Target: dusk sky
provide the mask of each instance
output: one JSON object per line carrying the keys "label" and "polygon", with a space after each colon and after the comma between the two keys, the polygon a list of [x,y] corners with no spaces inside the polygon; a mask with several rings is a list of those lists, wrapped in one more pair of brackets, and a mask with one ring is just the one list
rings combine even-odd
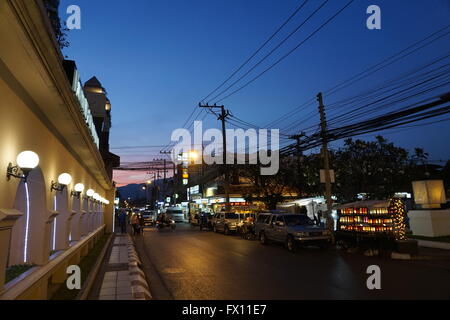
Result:
{"label": "dusk sky", "polygon": [[[303,1],[283,0],[135,0],[131,1],[85,0],[61,0],[61,17],[68,17],[64,10],[73,3],[81,7],[82,29],[69,32],[70,47],[63,50],[69,59],[75,60],[84,82],[95,75],[107,90],[112,104],[113,127],[111,133],[111,151],[120,155],[123,161],[146,161],[161,157],[158,153],[163,148],[131,149],[113,149],[126,146],[156,146],[168,144],[173,130],[182,126],[198,102],[221,83],[269,37]],[[261,127],[324,91],[449,24],[450,0],[419,1],[387,0],[356,0],[351,6],[281,63],[241,91],[221,102],[238,117]],[[448,35],[414,54],[360,82],[330,97],[325,96],[325,105],[350,97],[445,54],[450,51],[450,42]],[[450,160],[450,148],[445,144],[450,133],[449,122],[442,122],[431,125],[416,127],[405,130],[394,129],[380,133],[403,148],[423,147],[429,153],[432,160]],[[329,1],[322,10],[272,56],[254,71],[254,75],[271,64],[301,41],[345,4],[347,0]],[[262,57],[312,12],[323,0],[310,0],[273,41],[258,57]],[[298,130],[319,123],[317,104],[299,111],[285,122],[277,125],[280,129],[298,119]],[[382,13],[382,30],[368,30],[366,26],[366,8],[373,4],[380,6]],[[147,178],[144,174],[116,175],[117,183],[144,182]],[[211,115],[205,118],[206,126],[219,127],[219,122]],[[331,148],[338,148],[342,142],[333,142]],[[313,113],[306,122],[300,121]],[[370,134],[366,139],[373,139],[374,134]],[[449,91],[448,85],[442,92]]]}

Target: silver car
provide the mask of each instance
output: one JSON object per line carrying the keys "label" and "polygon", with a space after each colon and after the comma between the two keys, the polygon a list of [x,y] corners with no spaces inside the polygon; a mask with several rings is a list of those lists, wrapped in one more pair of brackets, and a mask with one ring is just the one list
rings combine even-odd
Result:
{"label": "silver car", "polygon": [[213,227],[214,232],[222,232],[226,235],[228,235],[237,231],[237,229],[239,221],[239,215],[235,213],[229,212],[221,212],[216,216]]}
{"label": "silver car", "polygon": [[318,245],[319,247],[324,248],[329,247],[331,243],[331,232],[324,227],[315,225],[311,219],[307,215],[291,214],[261,214],[258,218],[255,228],[261,243],[266,244],[271,241],[284,243],[289,251],[294,252],[296,251],[299,245],[308,244]]}

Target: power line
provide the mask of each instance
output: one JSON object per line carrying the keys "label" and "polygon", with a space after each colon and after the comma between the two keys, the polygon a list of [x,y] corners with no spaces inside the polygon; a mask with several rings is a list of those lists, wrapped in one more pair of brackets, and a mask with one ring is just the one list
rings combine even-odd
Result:
{"label": "power line", "polygon": [[289,56],[300,47],[310,39],[333,20],[349,6],[356,0],[350,0],[346,5],[339,10],[324,23],[306,38],[287,53],[277,60],[277,61],[260,73],[245,84],[219,100],[216,103],[222,102],[223,100],[227,99],[233,95],[240,91],[258,79],[277,65]]}
{"label": "power line", "polygon": [[263,62],[277,50],[289,39],[303,27],[316,13],[322,9],[329,0],[326,0],[315,10],[300,24],[287,36],[276,46],[267,54],[245,73],[225,89],[218,94],[212,98],[211,98],[209,102],[214,100],[219,97],[230,89],[244,78],[249,74]]}
{"label": "power line", "polygon": [[305,0],[283,23],[261,46],[243,63],[224,81],[215,89],[204,98],[200,101],[203,102],[216,92],[221,88],[240,71],[246,65],[269,43],[297,14],[306,4],[309,0]]}
{"label": "power line", "polygon": [[[402,87],[411,83],[414,83],[420,80],[423,81],[419,78],[427,75],[432,74],[437,71],[441,71],[438,75],[442,76],[446,75],[446,71],[442,72],[441,69],[449,64],[441,65],[434,69],[421,74],[412,78],[407,78],[418,72],[427,68],[448,58],[450,55],[448,53],[444,56],[436,59],[412,71],[390,80],[374,89],[369,90],[355,96],[351,98],[347,98],[336,103],[327,106],[330,109],[336,109],[342,106],[346,106],[348,109],[348,103],[356,103],[359,101],[365,101],[369,98],[371,99],[375,98],[380,97],[386,93]],[[300,123],[296,120],[283,129],[288,132],[290,129],[296,126]],[[314,110],[310,113],[312,116],[305,119],[304,117],[302,120],[302,124],[306,122],[314,116],[316,112]],[[315,127],[316,125],[304,128],[302,129],[307,131]],[[400,80],[406,77],[406,80],[400,81]],[[380,94],[376,92],[381,91]],[[380,91],[384,89],[388,90]],[[390,87],[390,89],[386,89]]]}
{"label": "power line", "polygon": [[[395,60],[388,64],[384,64],[394,58],[401,55],[411,49],[415,47],[423,42],[448,29],[450,25],[448,25],[428,35],[424,38],[420,40],[415,42],[407,47],[375,64],[368,68],[339,83],[326,91],[325,92],[326,95],[329,96],[343,89],[345,85],[353,80],[358,79],[352,82],[352,84],[363,79],[361,76],[370,72],[373,73],[381,70],[407,56],[406,54],[400,58]],[[288,118],[294,114],[299,110],[308,106],[314,103],[315,99],[311,97],[311,99],[281,116],[275,120],[266,125],[266,127],[273,125],[276,123]],[[448,32],[422,46],[410,53],[408,55],[413,53],[438,40],[448,34]],[[372,72],[374,69],[377,71]],[[377,69],[380,65],[381,67]]]}

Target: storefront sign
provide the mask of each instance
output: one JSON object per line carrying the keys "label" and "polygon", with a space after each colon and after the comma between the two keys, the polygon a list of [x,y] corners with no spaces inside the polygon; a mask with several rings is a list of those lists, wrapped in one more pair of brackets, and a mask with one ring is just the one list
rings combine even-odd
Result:
{"label": "storefront sign", "polygon": [[200,193],[200,187],[201,186],[198,185],[194,186],[190,188],[189,187],[189,191],[191,195],[195,195]]}

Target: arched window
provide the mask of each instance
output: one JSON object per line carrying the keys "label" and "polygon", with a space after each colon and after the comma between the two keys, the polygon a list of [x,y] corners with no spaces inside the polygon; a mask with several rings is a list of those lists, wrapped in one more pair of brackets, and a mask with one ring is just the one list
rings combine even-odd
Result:
{"label": "arched window", "polygon": [[48,238],[50,229],[48,222],[49,213],[46,204],[46,189],[43,175],[40,169],[36,167],[29,175],[26,183],[21,180],[16,195],[15,204],[15,208],[24,214],[17,220],[12,231],[10,253],[8,262],[9,266],[23,264],[31,264],[42,265],[48,262],[49,243]]}
{"label": "arched window", "polygon": [[53,195],[53,210],[57,212],[57,216],[53,218],[51,225],[50,240],[51,238],[50,244],[51,252],[53,252],[67,249],[69,246],[70,221],[71,213],[68,204],[68,191],[65,187],[63,191],[55,191]]}
{"label": "arched window", "polygon": [[82,209],[81,205],[84,200],[83,198],[73,197],[72,204],[72,215],[70,221],[69,243],[73,242],[74,241],[79,241],[81,237],[81,221],[80,221],[82,214]]}
{"label": "arched window", "polygon": [[91,233],[93,230],[93,219],[95,215],[96,209],[96,204],[93,200],[89,201],[89,209],[87,217],[87,223],[88,233]]}
{"label": "arched window", "polygon": [[81,235],[82,237],[88,234],[89,233],[88,226],[88,218],[89,206],[90,201],[88,198],[84,198],[83,201],[82,212],[81,210],[80,225]]}

